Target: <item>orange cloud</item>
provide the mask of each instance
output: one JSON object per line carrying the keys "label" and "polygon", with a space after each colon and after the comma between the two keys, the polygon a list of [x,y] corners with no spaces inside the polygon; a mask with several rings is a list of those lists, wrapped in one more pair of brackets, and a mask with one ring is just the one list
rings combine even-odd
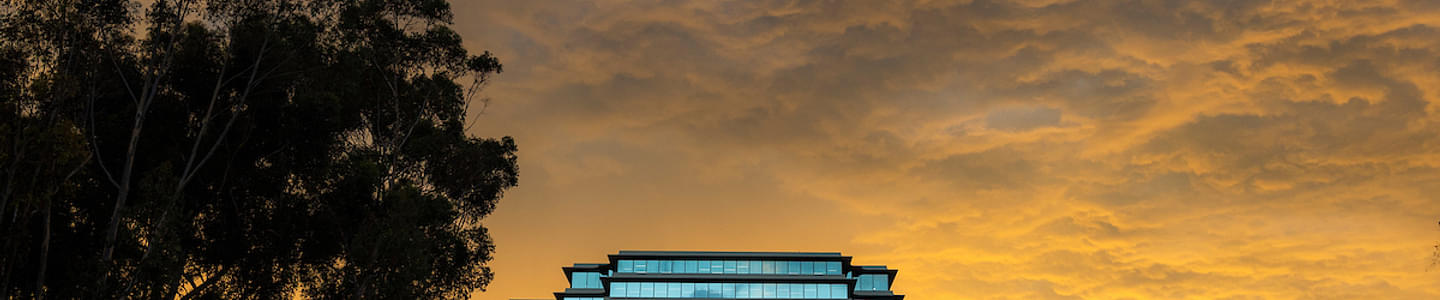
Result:
{"label": "orange cloud", "polygon": [[482,1],[456,3],[457,26],[474,49],[491,49],[506,61],[506,72],[486,93],[495,100],[476,123],[478,135],[513,135],[522,144],[523,181],[487,223],[498,245],[497,280],[481,298],[543,297],[566,286],[558,266],[596,260],[617,249],[719,249],[844,251],[863,263],[886,264],[901,270],[894,288],[914,299],[1438,299],[1440,273],[1426,271],[1440,204],[1440,131],[1435,106],[1440,83],[1440,6],[1424,1],[1191,2],[1187,1],[923,1],[907,7],[883,2],[568,2]]}

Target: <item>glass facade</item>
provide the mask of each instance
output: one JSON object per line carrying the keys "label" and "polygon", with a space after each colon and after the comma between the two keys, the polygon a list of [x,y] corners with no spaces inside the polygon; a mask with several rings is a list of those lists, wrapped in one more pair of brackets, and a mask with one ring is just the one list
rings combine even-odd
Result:
{"label": "glass facade", "polygon": [[773,261],[751,260],[619,260],[616,272],[620,273],[691,274],[764,274],[787,275],[842,275],[841,262],[835,261]]}
{"label": "glass facade", "polygon": [[600,273],[596,272],[573,272],[571,279],[571,288],[603,288],[600,279]]}
{"label": "glass facade", "polygon": [[714,298],[737,299],[847,299],[846,284],[810,283],[715,283],[693,282],[613,282],[610,289],[609,297],[644,298]]}

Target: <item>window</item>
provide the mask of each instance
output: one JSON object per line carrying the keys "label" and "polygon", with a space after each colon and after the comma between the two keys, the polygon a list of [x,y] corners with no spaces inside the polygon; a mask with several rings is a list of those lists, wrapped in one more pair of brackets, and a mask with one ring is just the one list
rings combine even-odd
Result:
{"label": "window", "polygon": [[571,277],[571,288],[603,288],[603,287],[600,281],[600,273],[596,272],[573,272]]}
{"label": "window", "polygon": [[626,259],[618,261],[615,271],[621,273],[662,274],[771,274],[794,275],[843,275],[843,263],[836,261],[771,261],[749,260],[633,260]]}
{"label": "window", "polygon": [[610,297],[626,297],[628,289],[626,283],[612,283],[610,290]]}
{"label": "window", "polygon": [[635,262],[632,260],[619,260],[619,272],[626,273],[630,273],[634,272],[633,266]]}
{"label": "window", "polygon": [[888,274],[863,274],[858,276],[856,288],[857,291],[883,291],[888,290]]}

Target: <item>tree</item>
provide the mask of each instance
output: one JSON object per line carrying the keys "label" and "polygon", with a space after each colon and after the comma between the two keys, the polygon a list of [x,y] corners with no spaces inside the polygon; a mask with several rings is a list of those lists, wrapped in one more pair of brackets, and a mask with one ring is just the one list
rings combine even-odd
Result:
{"label": "tree", "polygon": [[466,133],[466,109],[471,98],[503,67],[489,52],[471,56],[448,26],[452,18],[447,2],[439,0],[303,1],[229,1],[161,0],[142,8],[127,1],[104,1],[21,1],[0,6],[1,97],[0,170],[0,228],[5,236],[0,257],[6,296],[80,298],[279,298],[297,293],[316,298],[434,298],[462,296],[486,286],[493,276],[486,265],[494,248],[481,222],[505,191],[517,184],[516,145],[511,138],[470,138]]}

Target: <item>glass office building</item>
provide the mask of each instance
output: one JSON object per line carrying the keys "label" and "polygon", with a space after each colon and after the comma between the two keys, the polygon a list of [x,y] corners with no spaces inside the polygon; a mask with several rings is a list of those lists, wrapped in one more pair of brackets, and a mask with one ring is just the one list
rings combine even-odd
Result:
{"label": "glass office building", "polygon": [[851,264],[851,257],[835,253],[778,252],[699,252],[677,251],[621,251],[610,255],[607,263],[576,264],[562,268],[570,283],[569,288],[555,294],[556,300],[653,299],[872,299],[901,300],[905,296],[894,294],[890,289],[898,271],[882,266],[860,266]]}

